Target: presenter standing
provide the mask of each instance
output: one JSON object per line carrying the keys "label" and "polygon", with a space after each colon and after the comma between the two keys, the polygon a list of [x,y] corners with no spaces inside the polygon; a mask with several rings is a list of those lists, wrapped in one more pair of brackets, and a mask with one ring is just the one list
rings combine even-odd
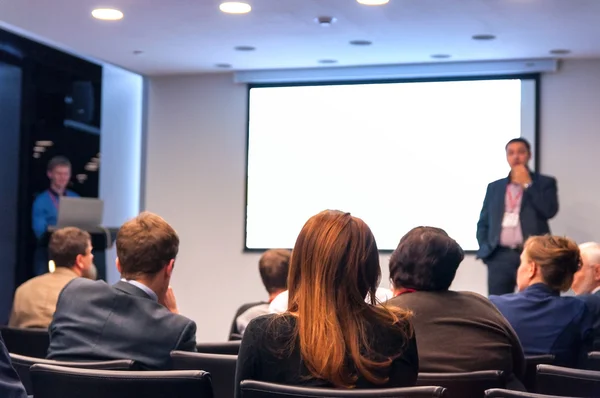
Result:
{"label": "presenter standing", "polygon": [[47,175],[50,181],[50,185],[48,189],[39,194],[34,201],[32,209],[32,227],[38,242],[38,246],[36,249],[34,261],[34,272],[36,276],[48,272],[48,261],[46,249],[39,246],[39,242],[49,226],[56,226],[60,200],[61,196],[78,197],[79,195],[74,192],[67,189],[71,179],[71,163],[66,157],[60,156],[55,156],[49,162],[47,168]]}
{"label": "presenter standing", "polygon": [[559,207],[557,193],[557,184],[555,178],[530,171],[528,165],[531,155],[531,147],[528,141],[522,138],[516,138],[509,141],[505,148],[507,160],[511,170],[508,177],[492,182],[488,186],[477,226],[477,239],[480,246],[476,256],[488,266],[488,295],[500,295],[514,292],[516,281],[516,272],[520,262],[520,256],[524,242],[529,236],[546,234],[550,232],[548,221],[556,215]]}

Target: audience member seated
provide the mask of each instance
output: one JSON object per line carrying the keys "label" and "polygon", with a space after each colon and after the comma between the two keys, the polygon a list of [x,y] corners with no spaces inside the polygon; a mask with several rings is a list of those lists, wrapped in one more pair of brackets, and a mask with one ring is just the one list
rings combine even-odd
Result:
{"label": "audience member seated", "polygon": [[[243,337],[238,358],[236,377],[236,397],[240,398],[239,382],[249,379],[283,384],[319,387],[364,388],[413,386],[416,382],[419,366],[416,341],[409,318],[409,312],[391,306],[376,306],[375,293],[381,274],[377,245],[369,227],[360,219],[339,211],[324,211],[310,218],[301,230],[293,250],[288,281],[289,295],[289,311],[282,314],[271,314],[256,318],[249,323]],[[372,298],[370,304],[364,301],[369,292]]]}
{"label": "audience member seated", "polygon": [[178,313],[175,297],[169,285],[179,247],[179,237],[170,225],[159,216],[146,212],[125,223],[118,232],[116,243],[117,257],[116,266],[122,277],[121,281],[111,286],[102,281],[94,282],[81,278],[71,281],[61,293],[50,329],[49,359],[69,361],[127,359],[135,360],[141,367],[154,370],[169,369],[171,365],[170,352],[174,350],[196,351],[195,344],[196,324]]}
{"label": "audience member seated", "polygon": [[560,293],[569,289],[572,283],[574,273],[579,269],[581,262],[580,252],[576,243],[568,238],[547,235],[531,237],[525,243],[521,258],[521,263],[517,271],[517,281],[518,293],[489,297],[492,301],[512,325],[522,344],[526,356],[549,354],[555,355],[555,365],[574,367],[582,360],[582,356],[591,348],[592,328],[592,320],[584,302],[574,297],[561,297]]}
{"label": "audience member seated", "polygon": [[[286,290],[280,294],[270,303],[269,308],[269,313],[282,313],[287,311],[288,305],[288,291]],[[381,303],[385,302],[393,297],[393,292],[389,289],[381,287],[377,287],[375,295],[377,303]],[[371,302],[370,294],[369,293],[365,299],[367,303]]]}
{"label": "audience member seated", "polygon": [[56,231],[52,234],[48,245],[49,259],[54,262],[56,268],[53,273],[47,273],[36,277],[24,283],[16,290],[13,302],[13,306],[9,321],[9,327],[28,328],[48,328],[55,310],[59,294],[66,284],[78,277],[96,278],[96,271],[93,261],[91,238],[88,233],[77,228],[67,227]]}
{"label": "audience member seated", "polygon": [[25,389],[11,363],[10,357],[0,333],[0,397],[5,398],[26,398],[27,396]]}
{"label": "audience member seated", "polygon": [[579,246],[581,254],[582,264],[581,268],[575,274],[573,279],[572,290],[576,293],[578,297],[586,303],[593,320],[594,339],[593,346],[593,351],[600,351],[600,244],[593,242],[589,242]]}
{"label": "audience member seated", "polygon": [[[412,321],[418,338],[420,371],[430,373],[467,372],[489,370],[502,370],[513,380],[512,374],[520,379],[524,376],[525,366],[524,355],[518,337],[508,322],[487,298],[472,292],[460,292],[449,290],[459,265],[464,258],[464,252],[457,242],[442,229],[430,227],[417,227],[408,232],[401,240],[397,248],[390,257],[389,266],[390,277],[393,283],[395,297],[388,303],[414,312]],[[520,382],[514,381],[515,387],[522,388]]]}
{"label": "audience member seated", "polygon": [[262,281],[269,295],[269,300],[266,302],[258,302],[246,304],[240,307],[237,311],[232,324],[230,332],[230,336],[236,335],[243,335],[245,329],[250,320],[269,313],[269,305],[278,295],[287,290],[287,280],[291,251],[280,249],[272,249],[265,252],[261,257],[259,261],[259,270]]}

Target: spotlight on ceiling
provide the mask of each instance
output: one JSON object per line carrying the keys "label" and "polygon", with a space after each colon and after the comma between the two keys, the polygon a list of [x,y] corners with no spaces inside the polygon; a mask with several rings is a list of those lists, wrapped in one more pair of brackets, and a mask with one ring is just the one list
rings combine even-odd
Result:
{"label": "spotlight on ceiling", "polygon": [[114,21],[122,19],[124,15],[122,12],[116,9],[102,8],[98,8],[100,9],[94,9],[92,12],[92,16],[97,19],[102,20]]}
{"label": "spotlight on ceiling", "polygon": [[357,0],[357,1],[359,4],[372,6],[384,5],[390,2],[388,1],[390,0]]}
{"label": "spotlight on ceiling", "polygon": [[219,8],[222,12],[232,14],[245,14],[250,12],[252,8],[248,3],[240,2],[225,2],[220,4]]}

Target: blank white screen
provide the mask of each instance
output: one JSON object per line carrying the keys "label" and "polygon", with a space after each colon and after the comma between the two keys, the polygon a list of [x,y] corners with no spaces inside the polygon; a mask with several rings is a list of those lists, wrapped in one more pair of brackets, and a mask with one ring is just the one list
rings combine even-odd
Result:
{"label": "blank white screen", "polygon": [[508,174],[509,170],[505,157],[504,146],[512,138],[523,136],[535,146],[535,80],[504,80],[443,81],[429,82],[271,87],[250,88],[247,194],[246,248],[292,248],[300,230],[309,217],[325,209],[340,209],[361,218],[371,227],[380,250],[394,250],[401,237],[413,227],[427,225],[443,228],[467,250],[477,250],[476,227],[487,184]]}

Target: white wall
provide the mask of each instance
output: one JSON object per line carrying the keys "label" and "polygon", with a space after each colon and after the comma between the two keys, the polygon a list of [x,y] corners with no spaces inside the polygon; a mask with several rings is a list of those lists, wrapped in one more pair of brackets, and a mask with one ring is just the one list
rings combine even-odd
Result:
{"label": "white wall", "polygon": [[[147,137],[145,209],[159,213],[175,227],[182,239],[173,283],[181,312],[198,322],[198,341],[225,340],[235,310],[241,303],[266,298],[257,270],[258,254],[243,254],[247,95],[246,86],[234,84],[231,74],[151,78],[149,88],[149,111]],[[596,148],[600,147],[600,136],[594,134],[600,123],[600,60],[566,62],[559,73],[545,76],[542,80],[541,157],[541,172],[555,175],[559,181],[561,211],[553,225],[555,232],[581,240],[600,239],[600,231],[595,220],[600,204],[596,204],[595,172],[600,166]],[[461,265],[453,285],[454,289],[487,293],[485,266],[469,255]],[[381,256],[382,284],[387,286],[387,263],[389,256]]]}
{"label": "white wall", "polygon": [[[128,219],[137,215],[140,209],[142,166],[142,135],[144,95],[143,87],[144,81],[142,76],[105,63],[103,67],[102,89],[101,150],[101,160],[99,197],[104,200],[104,216],[103,225],[110,227],[118,227]],[[111,283],[117,282],[119,276],[115,265],[116,251],[113,245],[112,250],[107,250],[106,257],[107,280]]]}

